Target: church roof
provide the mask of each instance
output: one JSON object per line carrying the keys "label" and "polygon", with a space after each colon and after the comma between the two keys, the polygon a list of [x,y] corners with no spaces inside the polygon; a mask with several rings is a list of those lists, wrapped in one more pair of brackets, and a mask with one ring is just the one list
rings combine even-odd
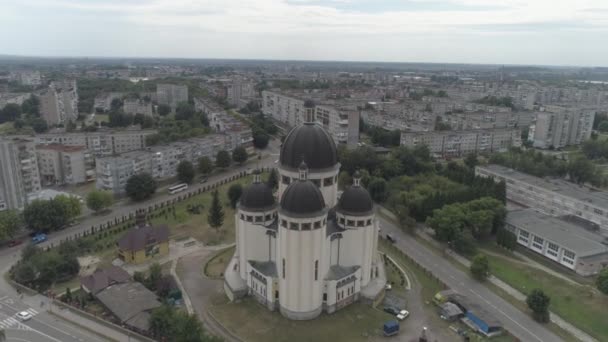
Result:
{"label": "church roof", "polygon": [[303,159],[309,169],[315,170],[331,168],[338,164],[338,157],[336,145],[332,137],[318,124],[311,122],[307,122],[292,129],[285,139],[281,147],[280,156],[280,162],[281,166],[289,169],[297,170]]}

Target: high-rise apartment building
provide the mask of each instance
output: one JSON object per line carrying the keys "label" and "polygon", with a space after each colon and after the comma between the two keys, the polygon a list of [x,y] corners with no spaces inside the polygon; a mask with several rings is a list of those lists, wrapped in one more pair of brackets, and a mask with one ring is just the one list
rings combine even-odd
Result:
{"label": "high-rise apartment building", "polygon": [[170,106],[174,111],[179,103],[188,101],[188,87],[185,85],[163,84],[157,84],[157,100],[159,104],[165,104]]}
{"label": "high-rise apartment building", "polygon": [[71,133],[61,132],[56,132],[35,135],[36,144],[57,144],[69,146],[83,146],[95,156],[106,156],[114,154],[119,154],[142,149],[146,147],[146,136],[154,134],[158,132],[155,130],[142,130],[126,129],[128,130],[110,131],[84,132],[75,132]]}
{"label": "high-rise apartment building", "polygon": [[28,195],[37,192],[41,189],[34,141],[30,139],[16,138],[4,138],[0,137],[0,211],[11,209],[21,209],[26,205],[27,201]]}
{"label": "high-rise apartment building", "polygon": [[65,124],[71,121],[74,122],[78,116],[78,103],[77,84],[75,80],[67,80],[63,81],[56,81],[51,83],[47,90],[40,95],[40,112],[42,117],[50,126],[62,124]]}
{"label": "high-rise apartment building", "polygon": [[83,146],[70,146],[55,144],[41,145],[36,146],[36,150],[38,162],[40,178],[43,185],[49,185],[78,184],[93,180],[95,178],[94,159],[91,153]]}
{"label": "high-rise apartment building", "polygon": [[577,145],[590,138],[593,127],[593,123],[595,116],[595,112],[591,110],[585,110],[573,108],[568,108],[556,106],[547,106],[545,111],[536,113],[535,121],[530,127],[528,140],[532,142],[534,147],[541,148],[560,148],[571,145]]}

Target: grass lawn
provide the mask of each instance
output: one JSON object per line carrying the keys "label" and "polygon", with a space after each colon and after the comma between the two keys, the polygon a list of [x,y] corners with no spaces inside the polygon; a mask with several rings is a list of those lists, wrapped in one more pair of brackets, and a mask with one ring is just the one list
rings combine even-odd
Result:
{"label": "grass lawn", "polygon": [[103,122],[109,122],[109,115],[107,114],[95,114],[95,121],[100,123]]}
{"label": "grass lawn", "polygon": [[234,254],[235,250],[235,246],[224,249],[211,258],[204,267],[204,274],[209,277],[214,278],[218,278],[222,277],[227,265],[231,258]]}
{"label": "grass lawn", "polygon": [[359,303],[353,304],[331,315],[323,314],[318,319],[307,321],[297,321],[286,319],[278,312],[271,312],[251,298],[247,297],[239,303],[230,303],[224,296],[214,299],[214,304],[210,309],[214,316],[230,330],[246,341],[251,342],[281,341],[298,342],[314,341],[318,342],[349,341],[368,341],[370,337],[382,337],[382,326],[385,321],[392,319],[391,315],[367,305]]}
{"label": "grass lawn", "polygon": [[[217,189],[219,193],[221,202],[224,210],[224,219],[223,226],[218,230],[211,228],[207,222],[207,214],[210,207],[212,196],[212,192],[206,192],[183,201],[175,205],[175,214],[169,212],[163,216],[150,219],[153,224],[167,224],[170,229],[170,234],[173,239],[177,239],[187,237],[192,237],[209,245],[234,242],[235,240],[234,218],[235,210],[231,208],[227,194],[229,187],[233,184],[240,184],[244,187],[251,183],[252,177],[247,176],[233,182],[223,185]],[[187,211],[188,205],[202,205],[202,209],[200,214],[192,214]]]}
{"label": "grass lawn", "polygon": [[594,287],[572,284],[535,268],[494,256],[488,255],[492,274],[525,294],[536,288],[542,289],[551,299],[550,309],[566,320],[599,340],[608,341],[608,323],[606,307],[608,309],[608,296],[602,295]]}

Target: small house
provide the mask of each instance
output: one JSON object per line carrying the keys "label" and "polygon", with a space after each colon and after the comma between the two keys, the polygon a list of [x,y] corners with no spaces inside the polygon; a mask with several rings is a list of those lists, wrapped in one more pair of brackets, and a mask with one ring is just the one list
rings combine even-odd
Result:
{"label": "small house", "polygon": [[80,280],[82,290],[86,292],[94,295],[112,285],[125,283],[130,281],[130,274],[123,269],[113,265],[106,268],[98,269],[90,275],[81,277]]}
{"label": "small house", "polygon": [[125,262],[135,264],[139,264],[147,261],[155,257],[168,255],[169,251],[169,230],[167,225],[160,225],[156,226],[146,226],[133,228],[118,240],[118,257]]}

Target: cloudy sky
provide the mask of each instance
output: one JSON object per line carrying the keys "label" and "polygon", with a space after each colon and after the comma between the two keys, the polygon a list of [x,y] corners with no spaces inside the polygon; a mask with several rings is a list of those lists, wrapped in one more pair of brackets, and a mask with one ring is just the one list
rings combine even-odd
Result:
{"label": "cloudy sky", "polygon": [[0,54],[48,56],[167,57],[372,61],[485,63],[608,66],[608,0],[0,0]]}

